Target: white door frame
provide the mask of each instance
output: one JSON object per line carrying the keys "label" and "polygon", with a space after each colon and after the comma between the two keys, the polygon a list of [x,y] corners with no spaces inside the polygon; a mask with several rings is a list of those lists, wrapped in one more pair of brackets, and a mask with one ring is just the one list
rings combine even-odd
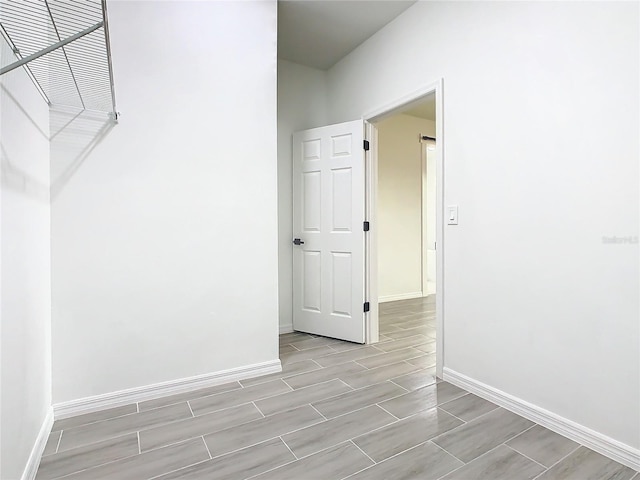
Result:
{"label": "white door frame", "polygon": [[[444,138],[443,111],[443,78],[435,82],[427,84],[416,90],[367,113],[362,118],[367,122],[375,122],[400,112],[409,105],[417,102],[426,96],[435,93],[436,99],[436,191],[436,336],[436,375],[442,379],[444,363],[444,235]],[[371,223],[371,229],[366,239],[365,252],[365,289],[366,297],[370,303],[370,311],[365,323],[365,336],[367,344],[377,342],[379,338],[378,297],[378,264],[377,213],[376,209],[378,168],[377,149],[377,129],[368,123],[365,134],[371,145],[370,155],[366,158],[366,217]]]}
{"label": "white door frame", "polygon": [[422,298],[426,296],[428,287],[427,274],[428,267],[427,256],[427,223],[429,220],[427,214],[427,145],[420,138],[421,172],[421,199],[420,203],[421,211],[421,287]]}

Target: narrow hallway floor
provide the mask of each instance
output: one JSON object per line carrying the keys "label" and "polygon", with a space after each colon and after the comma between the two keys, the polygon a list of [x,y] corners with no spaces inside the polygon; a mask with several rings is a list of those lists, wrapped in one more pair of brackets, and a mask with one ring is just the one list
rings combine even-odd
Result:
{"label": "narrow hallway floor", "polygon": [[435,378],[435,307],[433,297],[380,304],[380,343],[367,346],[296,332],[279,336],[283,372],[56,421],[37,475],[37,480],[128,480],[210,479],[372,480],[409,479],[432,480],[516,480],[521,479],[640,480],[639,473],[449,383]]}

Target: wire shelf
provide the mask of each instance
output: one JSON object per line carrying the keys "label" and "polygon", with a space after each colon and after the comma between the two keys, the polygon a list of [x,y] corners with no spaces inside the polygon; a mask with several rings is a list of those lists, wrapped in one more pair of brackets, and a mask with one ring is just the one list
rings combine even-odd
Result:
{"label": "wire shelf", "polygon": [[[53,106],[75,107],[79,109],[112,113],[117,119],[114,84],[110,50],[106,0],[0,0],[0,33],[14,52],[14,58],[0,58],[0,69],[14,68],[18,65],[25,69],[47,103]],[[73,36],[78,37],[65,43]],[[54,50],[45,52],[55,46]]]}

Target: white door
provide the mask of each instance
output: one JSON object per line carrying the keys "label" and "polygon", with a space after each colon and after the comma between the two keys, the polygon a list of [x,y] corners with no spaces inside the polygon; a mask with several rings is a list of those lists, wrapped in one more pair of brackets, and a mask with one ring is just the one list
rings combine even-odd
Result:
{"label": "white door", "polygon": [[295,133],[293,137],[293,230],[294,234],[293,281],[293,326],[295,330],[361,343],[365,342],[364,289],[364,267],[365,173],[364,122],[359,120]]}

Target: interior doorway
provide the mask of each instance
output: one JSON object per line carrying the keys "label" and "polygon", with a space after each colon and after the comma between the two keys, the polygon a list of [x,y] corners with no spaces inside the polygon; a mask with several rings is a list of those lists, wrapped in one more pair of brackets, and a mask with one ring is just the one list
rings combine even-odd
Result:
{"label": "interior doorway", "polygon": [[442,81],[439,81],[364,116],[371,125],[368,134],[373,143],[367,195],[368,213],[374,224],[369,242],[367,263],[368,295],[372,302],[371,314],[368,323],[368,341],[372,343],[401,338],[413,339],[419,345],[430,340],[427,353],[432,354],[437,376],[441,377],[444,357],[443,326],[443,217]]}

